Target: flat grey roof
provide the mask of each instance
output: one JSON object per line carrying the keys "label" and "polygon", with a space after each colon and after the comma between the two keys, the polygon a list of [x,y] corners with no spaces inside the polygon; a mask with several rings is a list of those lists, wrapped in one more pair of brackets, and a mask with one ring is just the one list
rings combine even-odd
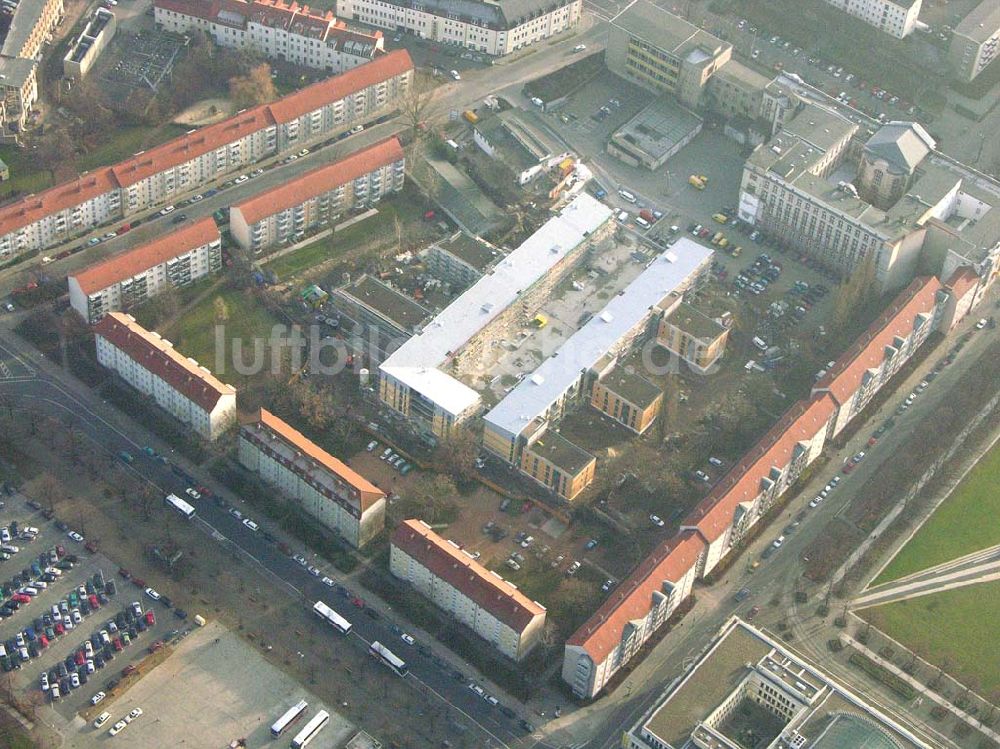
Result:
{"label": "flat grey roof", "polygon": [[984,42],[1000,29],[1000,5],[994,0],[984,0],[969,13],[955,28],[954,33],[963,36],[980,43]]}
{"label": "flat grey roof", "polygon": [[665,253],[656,257],[636,279],[617,295],[597,314],[565,341],[557,352],[544,361],[533,373],[524,379],[498,404],[483,417],[485,422],[497,431],[513,437],[517,435],[536,418],[552,406],[581,375],[592,367],[649,313],[650,309],[685,284],[693,273],[713,255],[712,251],[687,238],[681,238]]}
{"label": "flat grey roof", "polygon": [[32,33],[41,16],[46,4],[47,0],[20,0],[12,16],[8,32],[0,51],[0,55],[19,57],[23,46]]}
{"label": "flat grey roof", "polygon": [[698,339],[710,341],[715,339],[727,330],[723,326],[688,303],[683,301],[667,317],[668,321],[685,332]]}
{"label": "flat grey roof", "polygon": [[729,45],[725,42],[683,19],[646,0],[636,0],[613,19],[612,24],[635,36],[640,38],[654,46],[681,57],[686,52],[701,46],[713,49]]}
{"label": "flat grey roof", "polygon": [[429,310],[407,296],[371,276],[365,275],[353,283],[340,287],[337,291],[361,304],[369,307],[391,321],[404,330],[411,331],[417,327],[431,314]]}
{"label": "flat grey roof", "polygon": [[4,76],[3,81],[4,86],[19,89],[29,77],[37,64],[35,60],[24,58],[15,58],[0,55],[0,72]]}
{"label": "flat grey roof", "polygon": [[637,406],[644,409],[655,402],[663,393],[662,389],[639,375],[628,371],[621,366],[617,366],[600,381],[601,385]]}
{"label": "flat grey roof", "polygon": [[553,431],[547,431],[544,435],[526,448],[544,458],[563,471],[568,474],[575,475],[595,459],[593,455]]}
{"label": "flat grey roof", "polygon": [[521,292],[530,287],[610,219],[612,210],[588,194],[581,194],[541,227],[483,277],[462,294],[380,365],[381,371],[421,394],[449,413],[459,415],[480,401],[478,393],[451,376],[436,369],[460,351],[467,342],[517,300]]}
{"label": "flat grey roof", "polygon": [[436,243],[437,247],[455,256],[480,272],[484,272],[504,255],[502,251],[478,237],[474,237],[460,231],[451,237]]}
{"label": "flat grey roof", "polygon": [[702,119],[682,106],[672,97],[663,96],[654,100],[612,135],[614,141],[622,140],[658,160],[688,136],[701,125]]}

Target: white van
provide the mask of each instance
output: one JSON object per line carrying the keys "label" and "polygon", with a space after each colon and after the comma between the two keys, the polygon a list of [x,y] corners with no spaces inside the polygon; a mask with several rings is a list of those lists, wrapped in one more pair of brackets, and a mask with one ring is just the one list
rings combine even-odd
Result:
{"label": "white van", "polygon": [[651,227],[651,224],[646,220],[640,216],[635,217],[635,223],[641,227],[647,229]]}
{"label": "white van", "polygon": [[759,337],[755,336],[752,340],[753,345],[761,351],[764,352],[768,349],[768,344],[764,340]]}
{"label": "white van", "polygon": [[621,198],[626,201],[633,204],[637,202],[636,196],[630,192],[624,189],[619,189],[618,193]]}

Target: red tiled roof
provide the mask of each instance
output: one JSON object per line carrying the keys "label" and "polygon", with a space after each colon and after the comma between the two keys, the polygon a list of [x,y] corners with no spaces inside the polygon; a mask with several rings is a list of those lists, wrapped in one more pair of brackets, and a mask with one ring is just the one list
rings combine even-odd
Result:
{"label": "red tiled roof", "polygon": [[392,544],[427,568],[436,576],[463,593],[484,609],[517,632],[522,632],[536,616],[545,613],[545,608],[528,598],[514,586],[486,568],[444,539],[418,520],[410,519],[398,526],[392,537]]}
{"label": "red tiled roof", "polygon": [[705,548],[705,543],[694,530],[680,532],[659,546],[616,588],[611,596],[567,641],[566,645],[582,647],[596,664],[603,662],[621,640],[622,634],[628,622],[644,618],[651,609],[653,591],[661,591],[664,580],[675,584],[695,566],[700,555]]}
{"label": "red tiled roof", "polygon": [[841,406],[848,402],[860,386],[865,372],[880,366],[885,361],[885,349],[898,337],[907,337],[912,333],[914,322],[918,315],[932,311],[937,301],[937,293],[944,287],[934,276],[916,279],[894,299],[892,303],[835,363],[827,373],[814,387],[813,392],[829,391]]}
{"label": "red tiled roof", "polygon": [[972,290],[980,284],[981,280],[979,276],[973,268],[969,266],[962,266],[955,271],[950,278],[946,281],[945,286],[949,289],[956,299],[962,299]]}
{"label": "red tiled roof", "polygon": [[86,173],[71,181],[60,184],[39,193],[28,196],[0,208],[0,235],[4,235],[29,225],[47,216],[85,202],[105,193],[116,190],[118,186],[114,180],[110,168],[103,168],[91,173]]}
{"label": "red tiled roof", "polygon": [[253,196],[246,201],[234,207],[239,209],[247,223],[251,225],[270,215],[295,206],[382,167],[403,159],[404,153],[401,145],[395,136],[355,152],[339,160],[305,173],[296,179]]}
{"label": "red tiled roof", "polygon": [[784,469],[791,461],[796,446],[801,442],[811,440],[819,432],[826,429],[835,410],[835,403],[829,395],[824,393],[808,401],[802,399],[784,413],[779,420],[687,516],[682,527],[696,528],[709,544],[722,536],[733,522],[735,512],[740,503],[754,500],[762,491],[762,480],[769,476],[772,468]]}
{"label": "red tiled roof", "polygon": [[256,418],[256,423],[265,427],[295,449],[315,462],[323,469],[334,475],[358,491],[361,511],[363,512],[385,497],[385,493],[364,477],[335,457],[331,455],[284,421],[265,409],[260,408]]}
{"label": "red tiled roof", "polygon": [[211,412],[223,395],[235,395],[235,388],[220,381],[206,369],[177,352],[170,343],[155,333],[144,329],[129,315],[112,311],[93,326],[94,334],[104,338],[144,368],[159,377],[207,412]]}
{"label": "red tiled roof", "polygon": [[351,94],[409,71],[413,70],[413,63],[406,49],[392,51],[369,62],[300,90],[268,105],[274,120],[280,123],[288,122],[331,102],[337,101]]}
{"label": "red tiled roof", "polygon": [[119,185],[124,188],[137,183],[157,173],[184,163],[274,124],[267,105],[262,105],[242,112],[215,124],[195,130],[135,156],[112,167],[114,175]]}
{"label": "red tiled roof", "polygon": [[83,292],[89,295],[132,277],[198,247],[220,239],[220,233],[212,217],[206,217],[174,232],[165,234],[148,243],[106,259],[73,275]]}

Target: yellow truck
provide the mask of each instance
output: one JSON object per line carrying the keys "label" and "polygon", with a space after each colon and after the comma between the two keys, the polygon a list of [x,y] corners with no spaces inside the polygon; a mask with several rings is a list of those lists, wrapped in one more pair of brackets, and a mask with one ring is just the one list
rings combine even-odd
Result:
{"label": "yellow truck", "polygon": [[542,314],[537,314],[531,323],[535,328],[540,329],[544,328],[547,324],[548,320],[546,316]]}
{"label": "yellow truck", "polygon": [[742,250],[742,246],[734,246],[730,251],[731,256],[735,258],[740,256]]}
{"label": "yellow truck", "polygon": [[721,240],[725,238],[722,232],[717,232],[713,237],[710,244],[716,245],[720,244]]}
{"label": "yellow truck", "polygon": [[696,175],[690,175],[688,180],[689,184],[699,190],[705,190],[705,183]]}
{"label": "yellow truck", "polygon": [[470,124],[476,124],[479,120],[479,118],[475,111],[470,110],[466,110],[463,112],[463,116]]}
{"label": "yellow truck", "polygon": [[714,221],[721,224],[725,224],[728,222],[728,218],[725,214],[721,213],[717,213],[712,216]]}

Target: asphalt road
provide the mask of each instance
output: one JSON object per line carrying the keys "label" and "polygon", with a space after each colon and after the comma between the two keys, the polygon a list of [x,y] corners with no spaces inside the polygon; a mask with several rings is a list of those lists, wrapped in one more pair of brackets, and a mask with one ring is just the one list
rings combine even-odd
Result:
{"label": "asphalt road", "polygon": [[[317,600],[323,600],[354,624],[349,641],[366,652],[369,643],[378,639],[409,664],[409,678],[460,713],[459,721],[474,722],[503,747],[526,736],[519,724],[523,711],[520,705],[509,705],[518,714],[511,719],[470,690],[469,683],[477,679],[471,665],[457,668],[463,675],[460,680],[454,676],[456,658],[429,638],[417,642],[433,649],[426,655],[401,640],[399,634],[406,629],[405,623],[395,624],[391,610],[381,609],[377,620],[371,618],[350,602],[356,594],[371,608],[372,604],[365,591],[351,591],[343,585],[345,579],[332,571],[323,572],[338,581],[339,588],[330,588],[264,538],[263,533],[252,531],[228,511],[209,499],[193,500],[185,495],[185,489],[193,485],[214,485],[207,476],[185,474],[180,466],[143,453],[143,445],[103,415],[94,395],[73,380],[56,376],[54,367],[18,341],[7,330],[0,330],[0,394],[18,407],[35,407],[59,419],[71,413],[76,427],[113,456],[125,450],[136,458],[130,468],[140,477],[156,486],[164,494],[173,493],[183,497],[198,509],[192,525],[218,542],[232,545],[309,608]],[[229,497],[243,512],[248,515],[240,501]],[[258,519],[264,531],[268,525]],[[489,684],[479,679],[488,691]],[[330,637],[340,637],[331,630]]]}
{"label": "asphalt road", "polygon": [[[988,329],[976,334],[909,409],[895,417],[896,423],[871,449],[866,445],[873,429],[893,413],[898,401],[902,400],[933,366],[933,356],[907,380],[892,384],[897,395],[877,413],[866,414],[867,426],[861,428],[842,450],[828,454],[828,466],[801,490],[782,518],[773,520],[772,526],[744,551],[723,580],[708,588],[695,588],[697,603],[674,631],[667,635],[614,693],[553,723],[543,746],[577,745],[591,749],[608,749],[621,744],[621,731],[628,728],[662,696],[664,687],[696,658],[722,625],[733,615],[745,615],[753,605],[762,609],[753,624],[767,628],[787,615],[787,600],[778,607],[771,607],[768,602],[777,592],[786,595],[797,587],[803,572],[802,558],[823,530],[827,521],[842,511],[886,461],[890,460],[908,433],[921,427],[937,405],[949,397],[950,390],[965,372],[972,369],[996,332]],[[792,519],[802,513],[801,524],[753,574],[747,570],[748,563],[759,558]],[[834,475],[842,475],[840,486],[815,510],[806,505]],[[839,473],[842,462],[863,448],[868,454],[850,475]],[[743,587],[751,588],[751,597],[737,605],[733,595]],[[959,334],[972,327],[975,319],[967,320],[959,329]],[[808,591],[812,597],[823,591],[813,586]]]}

